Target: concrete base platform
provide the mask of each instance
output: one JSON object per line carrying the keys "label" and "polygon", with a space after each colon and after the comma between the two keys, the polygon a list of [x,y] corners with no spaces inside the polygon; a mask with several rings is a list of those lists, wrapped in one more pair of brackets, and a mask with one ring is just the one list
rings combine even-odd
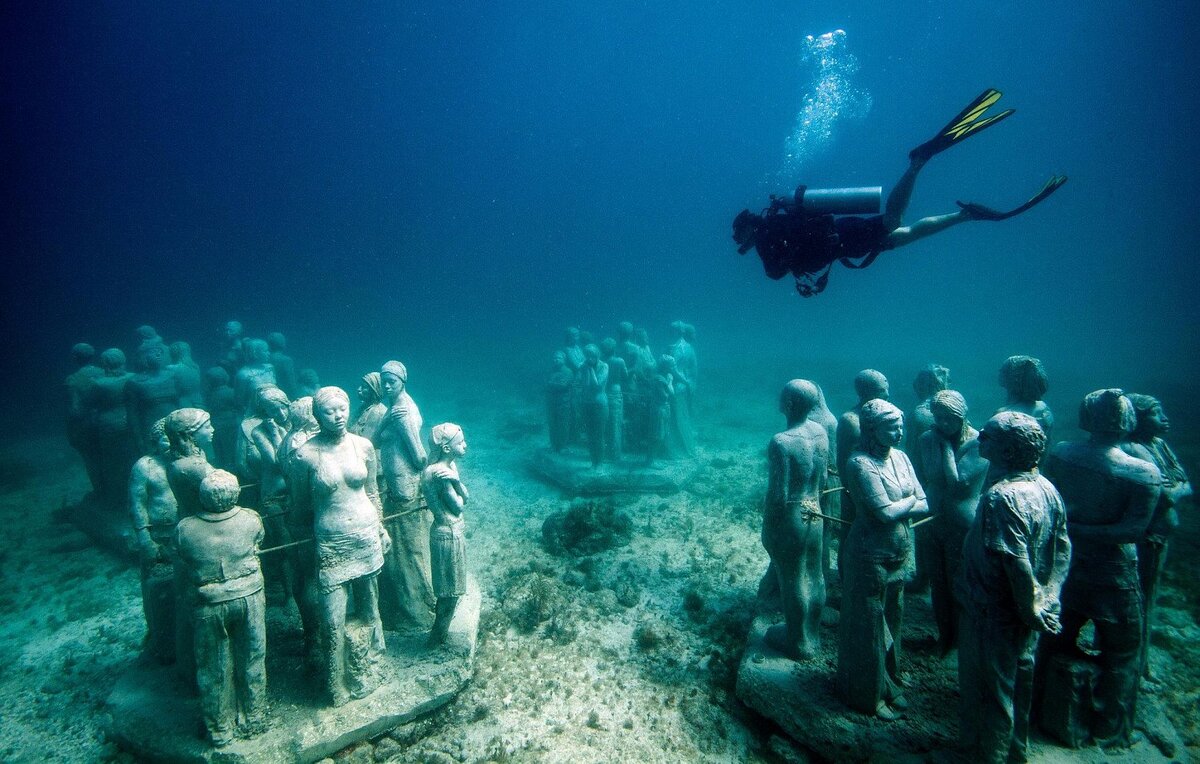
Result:
{"label": "concrete base platform", "polygon": [[217,762],[232,764],[270,762],[316,762],[354,743],[372,738],[422,716],[450,702],[472,677],[481,601],[479,586],[472,576],[457,609],[446,646],[436,650],[424,648],[426,633],[402,634],[387,632],[380,687],[369,696],[337,708],[320,707],[323,702],[319,678],[304,673],[302,656],[285,654],[268,643],[267,665],[269,706],[267,731],[250,739],[239,739],[221,749],[212,748],[204,734],[197,698],[188,694],[172,668],[141,662],[129,669],[117,683],[107,701],[111,719],[107,732],[120,746],[144,760],[172,762]]}
{"label": "concrete base platform", "polygon": [[650,493],[667,494],[679,491],[693,479],[698,469],[695,460],[657,461],[652,465],[646,465],[640,457],[628,457],[619,463],[609,463],[593,466],[585,451],[573,451],[555,452],[547,449],[538,452],[531,461],[530,468],[535,475],[558,487],[570,496],[590,496],[623,493]]}

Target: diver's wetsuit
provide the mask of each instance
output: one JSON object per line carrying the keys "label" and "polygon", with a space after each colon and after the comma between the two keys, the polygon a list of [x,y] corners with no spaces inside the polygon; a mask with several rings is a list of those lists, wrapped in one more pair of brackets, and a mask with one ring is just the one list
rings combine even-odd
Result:
{"label": "diver's wetsuit", "polygon": [[828,269],[836,260],[851,268],[860,268],[869,265],[878,254],[894,247],[888,240],[889,232],[883,224],[883,216],[859,216],[805,215],[794,211],[788,214],[769,215],[764,218],[757,240],[756,248],[768,277],[778,280],[791,273],[797,280],[797,287],[802,293],[808,290],[815,294],[823,289],[828,277]]}

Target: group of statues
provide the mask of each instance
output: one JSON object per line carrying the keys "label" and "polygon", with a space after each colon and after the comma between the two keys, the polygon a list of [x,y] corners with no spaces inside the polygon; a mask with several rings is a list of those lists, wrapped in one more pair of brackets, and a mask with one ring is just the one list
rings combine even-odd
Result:
{"label": "group of statues", "polygon": [[[396,360],[363,377],[361,410],[351,422],[349,395],[339,387],[322,387],[292,400],[264,342],[240,339],[230,330],[230,345],[219,369],[236,384],[210,388],[208,397],[181,401],[167,391],[179,391],[182,374],[158,364],[161,343],[148,341],[138,351],[144,371],[134,377],[122,371],[118,351],[107,351],[104,373],[85,385],[69,379],[68,389],[81,391],[81,412],[99,398],[127,406],[126,429],[147,421],[144,452],[123,475],[140,558],[147,653],[161,663],[175,663],[181,676],[199,690],[202,715],[211,742],[218,747],[265,729],[266,609],[294,600],[301,618],[307,668],[322,677],[327,703],[337,706],[372,693],[380,683],[385,631],[428,631],[430,648],[444,644],[466,581],[463,509],[469,496],[455,462],[467,452],[462,427],[444,422],[426,432],[417,406],[406,391],[408,369]],[[106,392],[116,378],[126,389],[119,394]],[[121,465],[101,461],[101,473]],[[143,398],[154,399],[158,407],[141,407]],[[100,485],[119,477],[105,472]]]}
{"label": "group of statues", "polygon": [[769,478],[761,539],[772,561],[760,592],[779,595],[784,622],[768,629],[766,643],[799,662],[816,656],[827,586],[838,582],[830,564],[832,535],[840,536],[837,567],[841,588],[836,689],[850,708],[888,720],[901,716],[907,706],[899,670],[905,586],[928,579],[942,655],[958,647],[963,746],[980,761],[1024,761],[1030,711],[1070,702],[1049,667],[1084,656],[1077,643],[1083,625],[1093,623],[1099,672],[1089,717],[1092,739],[1106,747],[1129,747],[1136,739],[1134,720],[1139,680],[1148,674],[1148,637],[1156,590],[1171,531],[1179,524],[1175,506],[1192,492],[1186,474],[1166,441],[1167,420],[1157,399],[1110,389],[1094,391],[1081,402],[1079,422],[1089,439],[1046,447],[1054,419],[1044,401],[1046,374],[1038,359],[1014,355],[999,371],[1008,402],[979,430],[971,426],[964,396],[949,388],[949,371],[935,364],[924,368],[913,385],[921,401],[907,417],[890,402],[887,378],[875,370],[862,370],[854,380],[860,403],[835,421],[817,384],[795,379],[784,387],[779,404],[788,426],[768,446]]}
{"label": "group of statues", "polygon": [[672,341],[665,353],[656,355],[650,346],[647,331],[626,321],[619,323],[615,337],[607,337],[597,343],[591,335],[571,326],[565,332],[563,347],[554,353],[554,368],[546,387],[550,448],[559,453],[577,443],[585,444],[593,466],[619,462],[630,455],[639,455],[649,465],[657,460],[687,458],[695,453],[695,439],[692,423],[697,376],[694,326],[679,320],[671,323]]}
{"label": "group of statues", "polygon": [[68,403],[67,431],[70,442],[83,459],[95,498],[103,510],[123,512],[127,501],[126,484],[131,464],[153,447],[151,428],[155,422],[178,408],[200,407],[210,411],[216,431],[213,447],[217,461],[224,466],[234,466],[239,424],[247,410],[255,407],[253,394],[261,382],[276,385],[291,397],[311,396],[320,385],[314,369],[296,370],[295,362],[287,353],[287,339],[281,332],[271,332],[266,340],[244,337],[241,322],[231,321],[225,325],[220,361],[203,372],[193,357],[190,343],[183,341],[166,342],[151,325],[138,327],[131,369],[125,351],[112,347],[97,355],[92,345],[77,343],[71,351],[76,370],[65,380]]}

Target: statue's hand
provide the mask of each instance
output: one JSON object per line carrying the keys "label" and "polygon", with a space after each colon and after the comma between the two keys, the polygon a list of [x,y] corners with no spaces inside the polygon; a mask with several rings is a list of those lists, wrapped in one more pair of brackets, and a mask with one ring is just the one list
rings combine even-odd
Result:
{"label": "statue's hand", "polygon": [[382,551],[384,555],[387,555],[390,551],[392,547],[392,541],[387,531],[381,525],[380,532],[380,538],[382,546]]}
{"label": "statue's hand", "polygon": [[163,553],[162,546],[149,538],[147,533],[147,537],[139,542],[139,553],[142,560],[148,564],[155,564],[164,561],[165,557]]}

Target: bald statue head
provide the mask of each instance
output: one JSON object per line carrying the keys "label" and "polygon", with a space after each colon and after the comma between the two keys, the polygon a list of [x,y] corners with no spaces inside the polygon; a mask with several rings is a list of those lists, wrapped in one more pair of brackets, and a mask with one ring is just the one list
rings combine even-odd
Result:
{"label": "bald statue head", "polygon": [[820,400],[820,390],[813,382],[802,379],[793,379],[784,386],[780,395],[780,410],[785,416],[790,424],[799,422],[806,418]]}
{"label": "bald statue head", "polygon": [[887,400],[890,396],[889,385],[888,381],[882,373],[873,369],[864,369],[855,376],[854,387],[861,403],[875,399]]}

